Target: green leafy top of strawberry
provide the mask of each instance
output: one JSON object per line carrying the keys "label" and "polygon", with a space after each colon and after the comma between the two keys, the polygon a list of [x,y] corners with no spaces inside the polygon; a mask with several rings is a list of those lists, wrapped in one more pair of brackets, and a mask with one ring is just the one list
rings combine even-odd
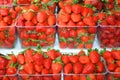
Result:
{"label": "green leafy top of strawberry", "polygon": [[17,67],[18,65],[18,63],[12,63],[11,62],[10,67]]}
{"label": "green leafy top of strawberry", "polygon": [[102,57],[103,54],[106,50],[106,48],[102,49],[104,50],[100,50],[100,54]]}
{"label": "green leafy top of strawberry", "polygon": [[72,0],[72,4],[77,4],[79,1],[80,0]]}
{"label": "green leafy top of strawberry", "polygon": [[58,57],[54,60],[53,59],[53,63],[59,62],[57,63],[63,64],[61,57],[62,56]]}

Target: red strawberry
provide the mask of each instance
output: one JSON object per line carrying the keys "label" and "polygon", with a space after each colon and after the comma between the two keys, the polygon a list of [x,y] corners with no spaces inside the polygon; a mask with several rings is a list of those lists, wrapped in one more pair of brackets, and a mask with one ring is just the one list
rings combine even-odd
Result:
{"label": "red strawberry", "polygon": [[34,54],[33,58],[34,62],[38,65],[42,65],[44,60],[44,58],[42,54],[38,53]]}
{"label": "red strawberry", "polygon": [[74,4],[76,5],[72,5],[72,12],[78,14],[81,12],[81,6],[78,4]]}
{"label": "red strawberry", "polygon": [[120,51],[116,50],[112,50],[111,53],[113,58],[119,60],[120,60]]}
{"label": "red strawberry", "polygon": [[44,12],[38,12],[37,15],[37,21],[41,23],[43,23],[47,18],[47,14]]}
{"label": "red strawberry", "polygon": [[100,13],[98,13],[99,20],[103,20],[105,18],[106,14],[102,12]]}
{"label": "red strawberry", "polygon": [[120,68],[120,60],[116,61],[117,66],[119,66]]}
{"label": "red strawberry", "polygon": [[89,63],[90,61],[89,57],[87,56],[80,56],[79,59],[80,63],[85,64]]}
{"label": "red strawberry", "polygon": [[73,66],[73,72],[76,74],[80,74],[82,72],[82,68],[83,68],[82,64],[78,62],[79,63],[75,63]]}
{"label": "red strawberry", "polygon": [[57,74],[61,72],[62,68],[62,64],[57,62],[56,63],[52,63],[52,70],[53,74]]}
{"label": "red strawberry", "polygon": [[33,50],[32,49],[28,49],[27,51],[26,49],[25,56],[25,62],[28,63],[26,62],[30,63],[33,62]]}
{"label": "red strawberry", "polygon": [[72,11],[72,6],[70,5],[66,5],[64,8],[65,12],[67,12],[69,15]]}
{"label": "red strawberry", "polygon": [[97,71],[98,73],[102,73],[104,70],[104,66],[103,62],[99,61],[97,64]]}
{"label": "red strawberry", "polygon": [[62,57],[62,61],[65,65],[66,64],[70,62],[69,57],[68,55],[63,55]]}
{"label": "red strawberry", "polygon": [[107,23],[111,25],[115,25],[115,17],[111,15],[106,18]]}
{"label": "red strawberry", "polygon": [[112,55],[110,51],[106,51],[103,53],[103,57],[106,59],[110,58],[111,56],[112,58]]}
{"label": "red strawberry", "polygon": [[67,74],[71,73],[73,69],[73,67],[71,63],[69,63],[65,65],[64,68],[64,73]]}
{"label": "red strawberry", "polygon": [[28,74],[33,74],[34,72],[34,67],[32,63],[26,63],[24,66],[24,71]]}
{"label": "red strawberry", "polygon": [[96,63],[100,61],[100,56],[98,52],[96,51],[92,51],[89,53],[89,57],[92,63]]}
{"label": "red strawberry", "polygon": [[45,68],[43,68],[41,74],[49,74],[49,70]]}
{"label": "red strawberry", "polygon": [[92,63],[88,63],[86,64],[85,64],[82,72],[83,74],[87,74],[94,73],[95,67],[96,66]]}
{"label": "red strawberry", "polygon": [[73,55],[71,56],[69,56],[69,58],[70,62],[75,63],[79,61],[79,58],[77,56]]}
{"label": "red strawberry", "polygon": [[26,11],[28,12],[23,13],[23,15],[25,19],[25,20],[29,21],[32,20],[33,16],[34,18],[34,13],[30,11]]}
{"label": "red strawberry", "polygon": [[50,50],[46,53],[52,60],[56,59],[57,55],[56,56],[56,51],[54,50]]}
{"label": "red strawberry", "polygon": [[9,9],[7,8],[1,8],[0,10],[0,14],[3,16],[7,16],[9,12]]}
{"label": "red strawberry", "polygon": [[36,72],[41,72],[43,68],[44,67],[36,64],[34,64],[34,68]]}
{"label": "red strawberry", "polygon": [[24,54],[19,54],[18,53],[17,58],[18,63],[22,65],[23,63],[24,65],[25,59]]}
{"label": "red strawberry", "polygon": [[50,58],[46,58],[45,60],[44,58],[44,66],[46,69],[50,69],[51,68],[52,60]]}
{"label": "red strawberry", "polygon": [[116,67],[116,65],[114,64],[108,64],[107,67],[109,71],[114,71]]}

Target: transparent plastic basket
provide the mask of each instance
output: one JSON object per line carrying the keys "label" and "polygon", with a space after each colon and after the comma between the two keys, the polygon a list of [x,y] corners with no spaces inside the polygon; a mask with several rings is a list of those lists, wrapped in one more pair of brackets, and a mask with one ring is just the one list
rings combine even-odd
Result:
{"label": "transparent plastic basket", "polygon": [[21,43],[22,47],[31,47],[29,46],[33,47],[37,47],[37,45],[40,45],[42,47],[47,47],[54,46],[56,35],[56,26],[17,26],[17,31],[18,29],[19,36]]}
{"label": "transparent plastic basket", "polygon": [[25,79],[30,80],[61,80],[61,74],[35,74],[31,75],[25,74],[18,74],[20,78],[20,80],[27,80]]}
{"label": "transparent plastic basket", "polygon": [[103,73],[99,73],[89,74],[73,74],[71,73],[72,74],[67,74],[63,73],[63,76],[64,80],[106,80],[106,75],[107,73],[105,61],[102,57],[101,60],[103,61],[104,65],[104,72]]}
{"label": "transparent plastic basket", "polygon": [[14,26],[0,26],[0,48],[14,48],[15,47],[16,39],[16,27]]}
{"label": "transparent plastic basket", "polygon": [[104,48],[103,47],[113,48],[112,47],[114,48],[115,47],[120,47],[120,26],[110,26],[104,25],[100,25],[98,28],[98,38],[100,46],[100,47]]}
{"label": "transparent plastic basket", "polygon": [[17,74],[14,74],[10,75],[0,75],[0,80],[19,80],[19,78]]}
{"label": "transparent plastic basket", "polygon": [[97,26],[92,26],[94,27],[90,26],[92,27],[86,26],[62,26],[58,25],[58,36],[59,40],[60,48],[92,48],[93,46],[93,44],[95,37],[97,29]]}

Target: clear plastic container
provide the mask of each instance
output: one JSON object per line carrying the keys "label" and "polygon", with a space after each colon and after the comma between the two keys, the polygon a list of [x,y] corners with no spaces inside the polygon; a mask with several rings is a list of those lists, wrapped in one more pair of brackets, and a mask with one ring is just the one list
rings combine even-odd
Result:
{"label": "clear plastic container", "polygon": [[65,27],[58,25],[58,34],[59,40],[60,48],[92,48],[96,33],[97,29],[97,26],[90,27],[84,26],[79,26],[75,27],[71,26],[73,27],[69,26],[63,26]]}
{"label": "clear plastic container", "polygon": [[0,80],[19,80],[19,78],[17,74],[12,74],[14,75],[0,75]]}
{"label": "clear plastic container", "polygon": [[120,72],[109,72],[108,70],[107,79],[108,80],[120,80]]}
{"label": "clear plastic container", "polygon": [[18,74],[20,78],[20,80],[27,80],[25,79],[30,80],[61,80],[61,74],[43,74],[45,75],[39,74],[30,75],[26,74]]}
{"label": "clear plastic container", "polygon": [[102,73],[100,74],[64,74],[64,80],[107,80],[104,78],[106,78],[105,74],[106,76],[106,73]]}
{"label": "clear plastic container", "polygon": [[67,74],[63,73],[63,77],[64,79],[62,80],[106,80],[106,76],[107,72],[105,61],[103,58],[101,58],[101,62],[102,60],[104,64],[104,72],[103,73],[99,73],[89,74],[73,74],[71,73],[72,74]]}
{"label": "clear plastic container", "polygon": [[106,47],[110,48],[115,47],[120,47],[120,26],[106,26],[100,25],[98,28],[98,36],[100,47],[103,47],[101,48]]}
{"label": "clear plastic container", "polygon": [[16,37],[16,27],[14,26],[0,26],[0,48],[14,48],[15,47]]}
{"label": "clear plastic container", "polygon": [[33,47],[37,47],[37,45],[40,45],[42,47],[47,47],[54,46],[56,34],[56,26],[17,26],[17,31],[18,29],[19,36],[21,43],[22,47],[31,47],[29,46]]}

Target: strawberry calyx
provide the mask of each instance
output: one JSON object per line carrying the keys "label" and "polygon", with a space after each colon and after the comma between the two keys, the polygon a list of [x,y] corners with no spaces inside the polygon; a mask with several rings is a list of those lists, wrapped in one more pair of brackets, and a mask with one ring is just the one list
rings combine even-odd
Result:
{"label": "strawberry calyx", "polygon": [[18,63],[13,63],[13,61],[10,65],[10,67],[16,68],[18,65]]}
{"label": "strawberry calyx", "polygon": [[105,51],[106,53],[106,48],[102,49],[104,50],[100,50],[100,55],[102,56]]}
{"label": "strawberry calyx", "polygon": [[79,0],[72,0],[72,4],[78,4],[79,2]]}
{"label": "strawberry calyx", "polygon": [[17,0],[13,0],[13,5],[17,5]]}
{"label": "strawberry calyx", "polygon": [[55,63],[58,63],[63,64],[61,57],[62,56],[58,57],[54,60],[51,62]]}

